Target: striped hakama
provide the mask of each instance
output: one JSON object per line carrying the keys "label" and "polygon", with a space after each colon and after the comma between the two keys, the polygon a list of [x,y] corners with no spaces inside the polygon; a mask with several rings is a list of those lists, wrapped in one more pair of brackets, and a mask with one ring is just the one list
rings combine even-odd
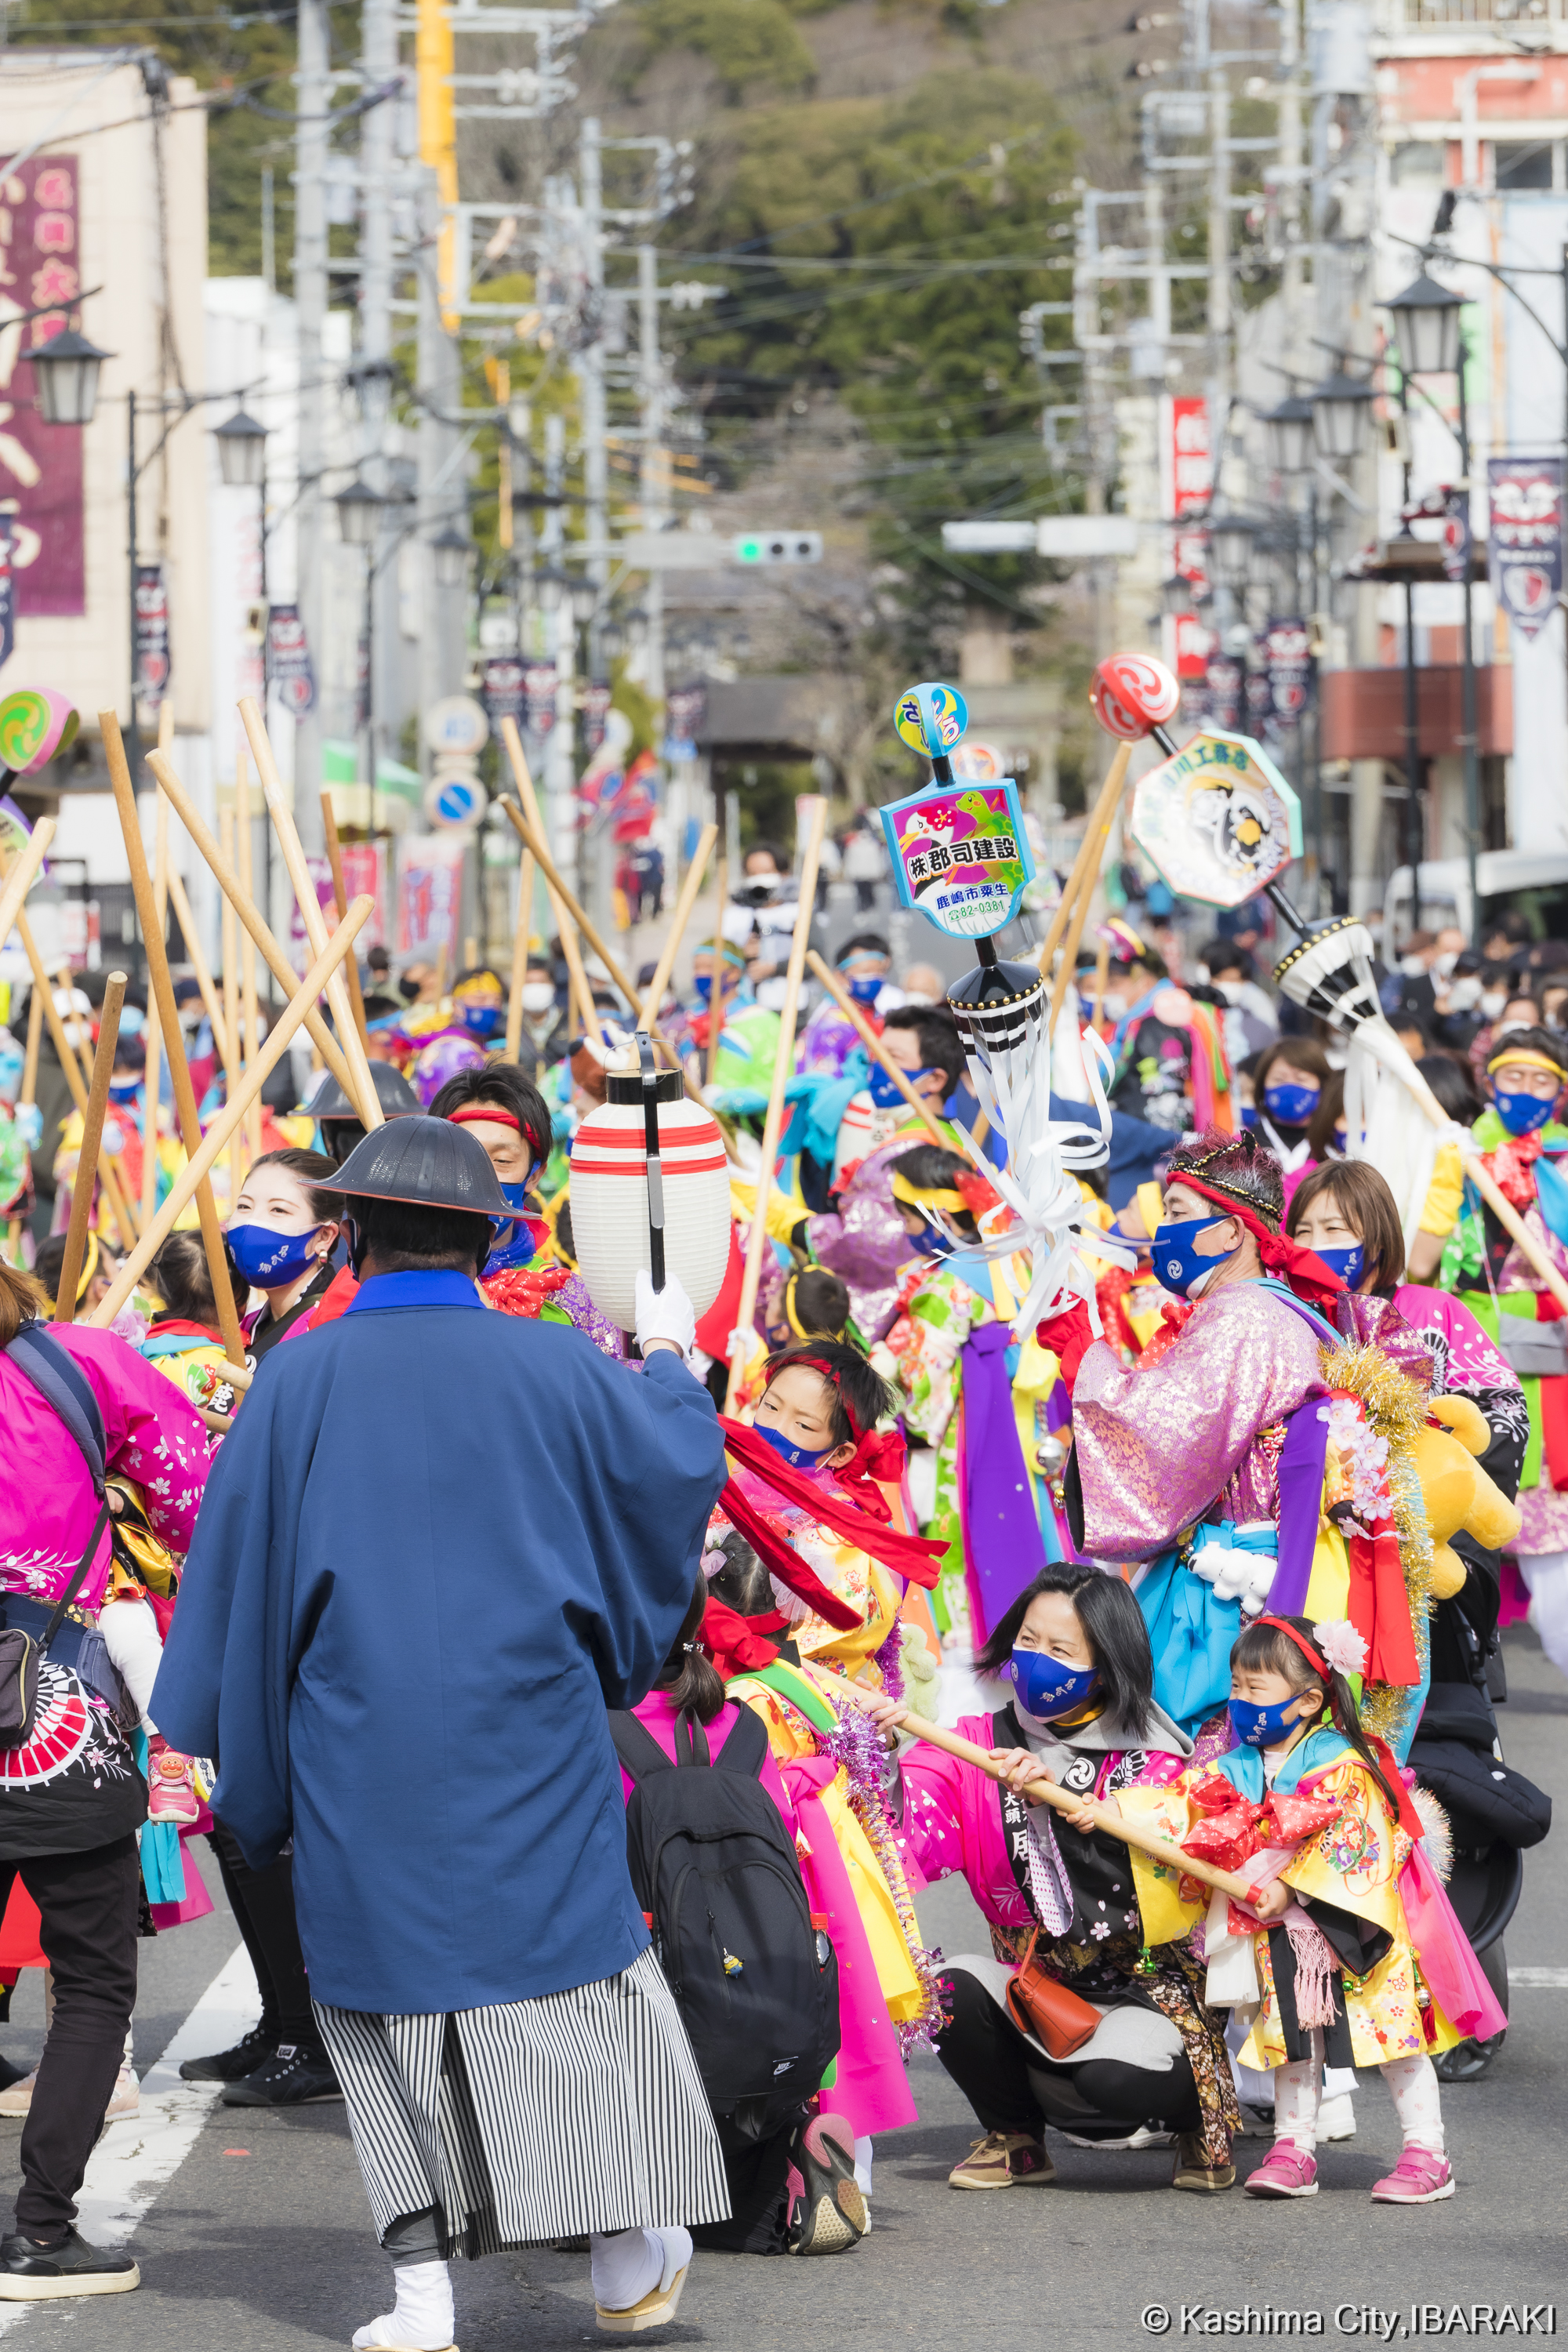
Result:
{"label": "striped hakama", "polygon": [[447,2013],[382,2015],[315,2003],[315,2014],[345,2096],[351,2129],[380,2238],[399,2218],[436,2209],[448,2253],[475,2257],[566,2237],[724,2220],[731,2211],[719,2140],[687,2033],[651,1946],[620,1974],[541,1997]]}

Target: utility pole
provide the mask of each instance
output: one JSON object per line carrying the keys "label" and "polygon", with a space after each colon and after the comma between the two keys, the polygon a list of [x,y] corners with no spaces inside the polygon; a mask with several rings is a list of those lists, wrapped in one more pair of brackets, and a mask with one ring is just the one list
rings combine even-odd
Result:
{"label": "utility pole", "polygon": [[[580,388],[584,489],[584,532],[590,546],[602,547],[606,538],[608,497],[605,364],[605,282],[602,159],[599,121],[591,117],[582,122],[580,139],[580,224],[584,272],[587,283],[585,310],[593,324],[593,337],[579,352],[576,364]],[[610,574],[607,557],[596,553],[588,559],[588,575],[602,597]],[[595,611],[591,631],[591,667],[597,671],[597,644],[603,615]]]}
{"label": "utility pole", "polygon": [[438,255],[442,219],[437,174],[428,167],[419,172],[419,244],[416,277],[418,383],[426,398],[417,426],[418,508],[426,541],[422,547],[421,603],[425,622],[418,648],[420,711],[461,686],[467,639],[467,581],[447,587],[441,583],[428,541],[452,524],[467,530],[466,480],[456,455],[456,432],[444,419],[457,412],[461,401],[460,364],[456,342],[445,331],[439,306]]}
{"label": "utility pole", "polygon": [[299,383],[298,458],[300,495],[296,523],[296,590],[300,619],[318,684],[317,707],[297,723],[294,752],[295,819],[306,853],[323,854],[324,839],[319,797],[321,760],[321,689],[324,665],[323,518],[321,480],[325,460],[325,394],[322,347],[328,297],[328,245],[324,184],[330,84],[327,16],[324,0],[299,0],[296,93],[294,291]]}
{"label": "utility pole", "polygon": [[[360,336],[355,369],[363,427],[361,465],[372,488],[385,495],[390,488],[384,459],[392,376],[393,215],[395,110],[391,101],[369,104],[361,121],[360,178]],[[382,564],[382,548],[374,543],[365,551],[370,574],[366,602],[371,712],[368,781],[374,785],[379,756],[378,734],[397,701],[394,674],[397,588],[395,566]],[[395,77],[399,64],[395,0],[363,0],[362,17],[362,95],[367,98]]]}
{"label": "utility pole", "polygon": [[[646,243],[638,247],[638,308],[642,424],[640,476],[641,527],[648,533],[664,530],[668,518],[668,460],[664,445],[665,415],[663,365],[659,346],[658,248]],[[653,702],[661,706],[666,695],[663,573],[657,568],[650,572],[644,601],[647,613],[647,690]]]}
{"label": "utility pole", "polygon": [[[575,623],[570,590],[563,581],[550,582],[553,603],[553,651],[556,674],[555,722],[549,740],[546,772],[549,800],[547,820],[554,859],[563,872],[574,872],[578,853],[578,834],[575,820]],[[546,494],[560,498],[564,483],[565,419],[558,409],[545,417],[544,480]],[[552,569],[558,569],[563,534],[562,509],[559,505],[548,509],[545,530]]]}

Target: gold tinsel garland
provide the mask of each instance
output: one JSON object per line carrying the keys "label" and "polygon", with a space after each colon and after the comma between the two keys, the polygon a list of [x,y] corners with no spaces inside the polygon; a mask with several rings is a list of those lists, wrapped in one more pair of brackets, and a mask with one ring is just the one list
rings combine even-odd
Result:
{"label": "gold tinsel garland", "polygon": [[[1363,1405],[1368,1424],[1388,1446],[1388,1486],[1420,1672],[1424,1676],[1429,1653],[1428,1622],[1434,1605],[1432,1588],[1434,1549],[1413,1452],[1414,1440],[1428,1418],[1428,1393],[1416,1380],[1397,1369],[1377,1345],[1344,1345],[1319,1349],[1321,1376],[1329,1387],[1353,1394]],[[1378,1683],[1365,1685],[1359,1712],[1367,1730],[1394,1741],[1406,1730],[1404,1717],[1415,1694],[1404,1685]]]}

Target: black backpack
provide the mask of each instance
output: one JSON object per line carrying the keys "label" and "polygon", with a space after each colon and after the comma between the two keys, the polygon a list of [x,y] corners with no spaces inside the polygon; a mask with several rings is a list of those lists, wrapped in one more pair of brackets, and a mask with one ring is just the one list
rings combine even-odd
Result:
{"label": "black backpack", "polygon": [[685,2022],[712,2110],[748,2138],[765,2137],[817,2090],[840,2042],[837,1961],[826,1935],[815,1928],[796,1856],[784,1820],[758,1778],[768,1750],[765,1728],[757,1715],[743,1706],[715,1762],[702,1727],[688,1710],[676,1718],[676,1764],[633,1714],[611,1712],[608,1718],[618,1758],[636,1783],[626,1809],[628,1867],[639,1904],[649,1919],[658,1955]]}

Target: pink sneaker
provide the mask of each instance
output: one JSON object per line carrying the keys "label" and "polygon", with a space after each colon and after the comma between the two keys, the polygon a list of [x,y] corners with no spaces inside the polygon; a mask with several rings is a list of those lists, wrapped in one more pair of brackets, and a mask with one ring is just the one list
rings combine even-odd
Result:
{"label": "pink sneaker", "polygon": [[1290,2139],[1279,2139],[1262,2164],[1256,2168],[1243,2184],[1248,2194],[1268,2198],[1303,2198],[1318,2194],[1316,2157],[1302,2150]]}
{"label": "pink sneaker", "polygon": [[169,1748],[160,1737],[149,1744],[149,1820],[188,1825],[199,1819],[200,1804],[195,1788],[191,1759]]}
{"label": "pink sneaker", "polygon": [[1456,2195],[1456,2185],[1447,2158],[1415,2146],[1405,2147],[1394,2172],[1378,2181],[1370,2192],[1373,2201],[1414,2204],[1445,2200]]}

